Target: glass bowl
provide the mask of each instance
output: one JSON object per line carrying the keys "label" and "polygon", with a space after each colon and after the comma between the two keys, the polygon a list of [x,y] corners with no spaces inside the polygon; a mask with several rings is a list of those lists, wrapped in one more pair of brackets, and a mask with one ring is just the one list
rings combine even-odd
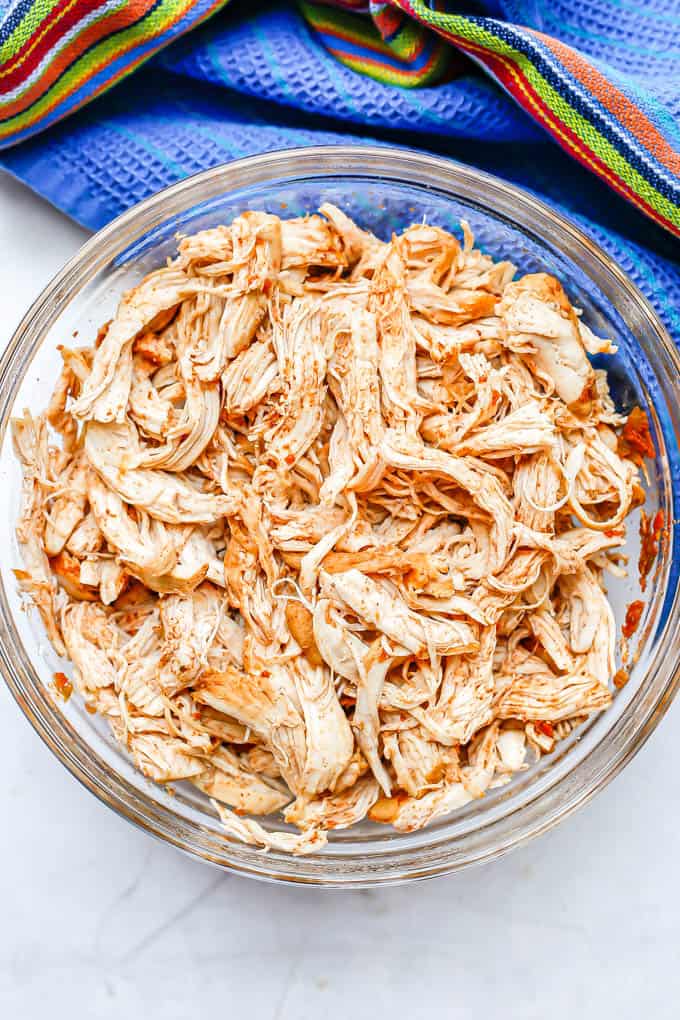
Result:
{"label": "glass bowl", "polygon": [[[180,182],[137,205],[91,238],[42,293],[21,323],[0,362],[0,516],[6,521],[7,537],[0,552],[0,668],[16,700],[39,735],[76,778],[121,815],[178,848],[241,874],[279,881],[352,887],[426,878],[496,857],[563,819],[611,779],[634,754],[660,720],[675,691],[679,675],[678,564],[673,564],[679,514],[680,357],[657,317],[624,273],[576,227],[524,192],[497,179],[448,160],[388,147],[334,146],[269,153],[217,167]],[[144,778],[113,739],[104,721],[87,713],[76,695],[64,704],[52,690],[54,672],[66,668],[50,647],[35,613],[23,610],[12,571],[22,563],[12,530],[19,508],[20,472],[11,448],[8,424],[13,415],[44,408],[60,365],[57,344],[91,343],[100,325],[110,318],[121,293],[175,251],[176,236],[228,221],[248,207],[288,216],[314,211],[324,200],[333,202],[383,238],[420,219],[457,231],[461,217],[468,220],[481,247],[498,258],[510,258],[522,272],[544,270],[557,275],[595,333],[615,338],[620,351],[606,360],[616,401],[623,410],[637,403],[647,411],[657,454],[649,466],[646,513],[662,511],[667,524],[646,593],[639,593],[635,520],[631,521],[630,577],[608,583],[619,630],[629,601],[643,597],[645,605],[627,685],[617,692],[611,709],[597,715],[514,781],[422,831],[406,835],[369,823],[332,835],[327,849],[307,858],[259,851],[226,838],[205,797],[179,783],[169,790]]]}

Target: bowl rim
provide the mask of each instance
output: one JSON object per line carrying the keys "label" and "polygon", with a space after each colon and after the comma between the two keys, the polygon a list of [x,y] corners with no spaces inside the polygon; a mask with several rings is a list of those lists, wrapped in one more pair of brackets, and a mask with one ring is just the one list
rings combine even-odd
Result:
{"label": "bowl rim", "polygon": [[[494,195],[505,202],[511,198],[523,211],[535,210],[562,235],[587,252],[639,306],[669,362],[680,378],[680,355],[654,309],[621,268],[586,233],[534,195],[495,176],[447,158],[397,146],[342,144],[281,149],[246,157],[193,174],[157,192],[129,208],[90,237],[42,290],[20,321],[0,359],[0,441],[4,440],[9,414],[19,383],[13,384],[12,375],[23,378],[23,368],[40,345],[50,325],[73,298],[73,280],[89,267],[88,277],[80,280],[81,285],[112,257],[108,247],[115,241],[117,253],[161,223],[240,187],[282,180],[347,177],[399,179],[399,174],[416,171],[442,190],[455,189],[458,198],[484,185],[487,204]],[[0,672],[21,710],[45,744],[78,781],[130,823],[192,855],[229,870],[265,880],[348,888],[404,882],[443,875],[499,856],[554,826],[599,792],[636,754],[668,709],[680,681],[680,646],[676,641],[664,684],[640,721],[601,770],[570,795],[569,801],[546,813],[538,805],[550,788],[527,800],[508,815],[476,828],[474,836],[492,827],[500,828],[499,837],[493,847],[472,845],[462,858],[446,850],[447,838],[440,841],[445,850],[422,866],[417,859],[421,850],[410,851],[414,859],[405,863],[399,849],[386,853],[384,873],[296,875],[294,856],[273,854],[266,861],[280,865],[279,870],[233,859],[229,849],[235,845],[224,838],[225,853],[216,854],[195,840],[188,846],[167,808],[155,803],[150,807],[132,786],[133,806],[107,787],[105,775],[87,769],[36,708],[21,670],[7,653],[5,627],[0,624]],[[673,617],[680,601],[680,590],[675,590],[668,616]],[[4,586],[0,581],[1,608],[8,610]],[[38,336],[28,348],[27,339],[38,323]],[[670,638],[665,624],[661,643]],[[658,671],[659,648],[652,664]],[[512,220],[518,228],[526,229],[526,224]],[[574,771],[585,763],[578,761]],[[125,786],[124,777],[116,777]]]}

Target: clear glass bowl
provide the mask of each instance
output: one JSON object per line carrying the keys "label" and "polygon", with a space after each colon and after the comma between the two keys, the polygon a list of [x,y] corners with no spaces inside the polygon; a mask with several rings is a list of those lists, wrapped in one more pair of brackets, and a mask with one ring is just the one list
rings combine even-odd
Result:
{"label": "clear glass bowl", "polygon": [[[0,363],[0,518],[6,521],[7,538],[0,551],[0,668],[15,698],[37,732],[74,776],[121,815],[167,842],[215,864],[265,879],[334,886],[358,886],[417,879],[453,871],[497,856],[554,825],[600,789],[631,758],[661,718],[676,689],[679,669],[677,527],[680,488],[678,440],[680,433],[680,357],[655,314],[623,272],[579,230],[529,195],[495,178],[444,159],[385,147],[337,146],[277,152],[240,160],[181,181],[133,208],[91,238],[43,292],[20,324]],[[620,352],[606,361],[616,398],[623,409],[639,402],[648,413],[658,456],[650,465],[646,512],[661,510],[668,525],[646,595],[639,593],[635,520],[631,525],[631,577],[608,584],[620,631],[628,602],[642,596],[646,602],[629,679],[609,710],[596,716],[513,782],[422,831],[407,836],[370,823],[332,835],[329,847],[314,856],[297,858],[276,852],[264,853],[225,838],[207,801],[194,788],[169,791],[145,779],[113,740],[104,721],[88,714],[76,695],[66,705],[52,693],[53,673],[65,667],[50,647],[35,614],[23,612],[12,571],[21,561],[12,530],[19,508],[20,472],[11,448],[8,424],[13,414],[44,408],[60,364],[57,344],[91,343],[100,325],[111,316],[120,293],[174,252],[177,233],[189,233],[230,220],[245,208],[264,209],[287,217],[315,210],[324,200],[333,202],[383,238],[422,218],[456,231],[461,217],[469,221],[481,246],[495,256],[512,259],[522,272],[544,270],[557,275],[595,333],[616,338]]]}

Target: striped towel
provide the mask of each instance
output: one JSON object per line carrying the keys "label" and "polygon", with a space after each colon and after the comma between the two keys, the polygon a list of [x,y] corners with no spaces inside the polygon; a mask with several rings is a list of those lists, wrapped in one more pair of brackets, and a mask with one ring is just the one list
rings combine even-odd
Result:
{"label": "striped towel", "polygon": [[[680,44],[680,4],[655,4],[549,0],[538,4],[507,3],[500,6],[526,13],[537,6],[541,12],[539,23],[555,31],[556,35],[485,17],[472,17],[446,12],[444,4],[428,4],[421,0],[394,0],[360,5],[347,0],[334,11],[320,4],[303,4],[304,10],[332,52],[349,66],[404,86],[430,83],[447,70],[446,57],[452,45],[476,61],[562,148],[662,226],[680,236],[680,51],[671,49],[669,34]],[[378,33],[371,33],[348,8],[371,10]],[[662,81],[661,74],[675,66],[674,81]]]}
{"label": "striped towel", "polygon": [[109,88],[178,36],[194,27],[224,5],[226,0],[57,0],[0,0],[0,146],[16,144],[76,110]]}
{"label": "striped towel", "polygon": [[137,200],[184,175],[249,152],[343,138],[382,138],[445,153],[523,184],[572,216],[621,262],[680,337],[680,279],[676,238],[680,233],[680,16],[676,0],[469,0],[467,15],[453,11],[459,4],[410,0],[279,3],[235,0],[202,27],[196,27],[225,5],[226,0],[0,0],[0,164],[87,226],[98,227]]}

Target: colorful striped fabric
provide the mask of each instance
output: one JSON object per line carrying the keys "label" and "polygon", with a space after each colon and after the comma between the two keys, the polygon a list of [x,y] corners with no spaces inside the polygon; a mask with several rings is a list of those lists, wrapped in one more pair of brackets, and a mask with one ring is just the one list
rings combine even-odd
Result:
{"label": "colorful striped fabric", "polygon": [[299,8],[320,35],[327,49],[347,66],[376,80],[403,87],[419,87],[442,82],[461,68],[461,61],[458,53],[450,44],[395,8],[384,4],[375,21],[365,15],[367,5],[350,1],[333,6],[302,2]]}
{"label": "colorful striped fabric", "polygon": [[0,147],[19,142],[76,110],[113,85],[174,39],[203,21],[225,4],[228,0],[18,0],[8,5],[0,21]]}
{"label": "colorful striped fabric", "polygon": [[[495,0],[473,0],[475,7],[495,17],[454,13],[454,4],[436,0],[363,0],[327,0],[323,3],[300,2],[299,9],[325,50],[341,64],[381,85],[407,87],[422,105],[422,117],[415,129],[427,132],[449,82],[471,80],[471,61],[486,72],[562,149],[658,225],[680,236],[680,19],[677,0]],[[14,145],[47,128],[114,85],[154,54],[225,5],[228,0],[0,0],[0,148]],[[253,96],[265,92],[257,79],[267,68],[236,77]],[[251,1],[238,6],[239,18],[259,18],[270,6]],[[490,142],[496,141],[488,111],[480,111],[478,133]],[[307,85],[283,103],[305,109]],[[350,118],[360,122],[367,106],[361,103]],[[466,134],[455,122],[441,132]],[[330,81],[313,83],[319,94],[329,85]],[[205,61],[199,77],[212,78]],[[458,94],[467,98],[476,86],[471,85]],[[521,126],[517,140],[532,133]],[[488,93],[489,110],[498,101]],[[423,98],[433,89],[434,101]],[[316,96],[309,106],[319,108]],[[384,111],[393,104],[383,100]]]}
{"label": "colorful striped fabric", "polygon": [[[680,237],[680,154],[677,136],[671,141],[662,110],[653,115],[655,88],[643,79],[644,90],[631,72],[630,80],[616,82],[590,58],[546,33],[485,17],[472,17],[446,11],[447,4],[410,0],[394,0],[361,4],[392,55],[382,62],[375,48],[358,27],[360,19],[356,13],[346,13],[341,8],[351,6],[355,11],[360,5],[338,2],[332,14],[324,4],[304,4],[305,13],[335,56],[356,70],[361,70],[381,81],[397,81],[393,65],[397,62],[408,65],[401,73],[400,84],[421,85],[435,80],[445,68],[432,34],[466,54],[491,75],[523,109],[539,123],[562,148],[657,223]],[[660,51],[672,50],[672,35],[680,42],[680,6],[674,2],[667,6],[671,19],[659,19],[659,33],[655,41]],[[586,22],[591,4],[563,5],[565,15],[572,15],[579,7]],[[628,37],[634,67],[636,39]],[[676,101],[680,91],[680,73],[674,78]],[[611,3],[611,17],[617,17],[619,4]],[[635,13],[643,21],[642,4]]]}

